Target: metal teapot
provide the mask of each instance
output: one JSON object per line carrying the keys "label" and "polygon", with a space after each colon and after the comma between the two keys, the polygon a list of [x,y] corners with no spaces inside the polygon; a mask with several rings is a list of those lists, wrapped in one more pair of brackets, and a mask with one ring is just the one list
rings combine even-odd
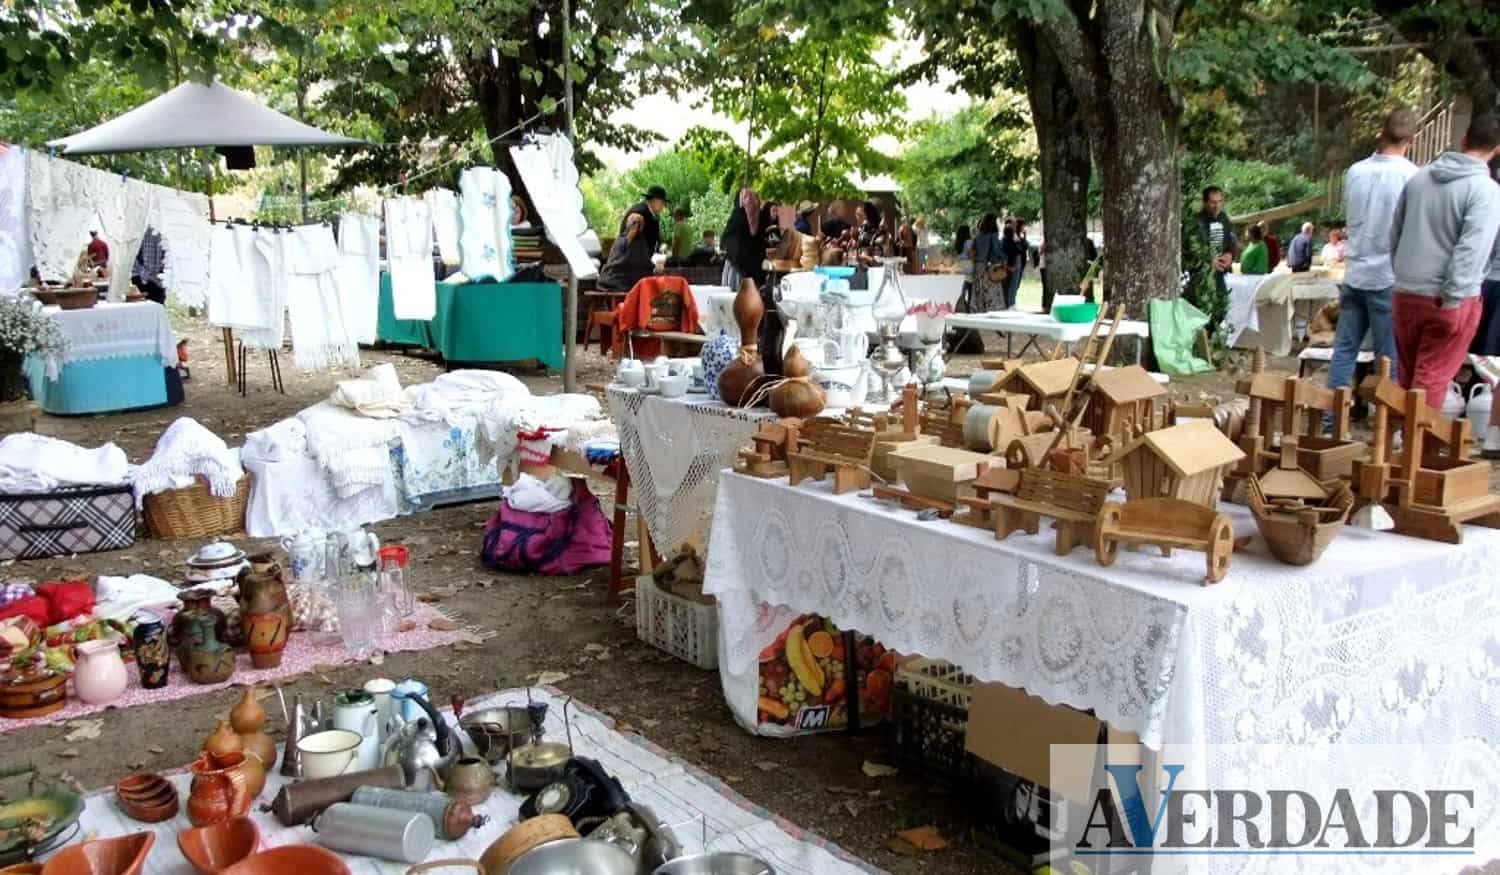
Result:
{"label": "metal teapot", "polygon": [[382,765],[401,765],[408,789],[425,791],[440,789],[449,769],[458,760],[461,746],[446,723],[431,704],[419,694],[396,691],[392,697],[416,703],[427,715],[410,722],[404,722],[398,717],[394,719],[392,733],[385,745],[382,760]]}

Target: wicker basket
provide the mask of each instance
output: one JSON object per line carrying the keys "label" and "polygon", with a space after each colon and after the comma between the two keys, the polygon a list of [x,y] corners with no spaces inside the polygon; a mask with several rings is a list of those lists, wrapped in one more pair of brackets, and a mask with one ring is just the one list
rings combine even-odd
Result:
{"label": "wicker basket", "polygon": [[234,497],[220,498],[213,495],[205,478],[198,476],[192,486],[145,496],[143,500],[143,514],[148,532],[152,537],[164,539],[204,538],[243,531],[252,478],[247,474],[239,480]]}

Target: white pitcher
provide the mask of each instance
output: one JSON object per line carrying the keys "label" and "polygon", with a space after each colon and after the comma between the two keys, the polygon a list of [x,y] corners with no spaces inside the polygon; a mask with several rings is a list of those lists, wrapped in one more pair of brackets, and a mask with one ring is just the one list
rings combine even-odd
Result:
{"label": "white pitcher", "polygon": [[825,405],[829,408],[846,408],[862,405],[867,395],[868,383],[864,375],[868,363],[852,362],[842,362],[838,364],[825,365],[814,370],[814,380],[826,393]]}
{"label": "white pitcher", "polygon": [[319,530],[310,527],[302,530],[294,537],[282,537],[280,543],[287,556],[287,563],[292,581],[302,583],[319,579],[323,576],[323,563],[326,538]]}

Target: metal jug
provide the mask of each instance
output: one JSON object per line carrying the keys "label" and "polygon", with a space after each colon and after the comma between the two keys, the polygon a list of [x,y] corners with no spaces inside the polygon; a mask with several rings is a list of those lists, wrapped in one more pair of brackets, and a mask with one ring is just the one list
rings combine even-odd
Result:
{"label": "metal jug", "polygon": [[424,790],[440,789],[449,769],[458,758],[461,747],[450,729],[436,710],[426,699],[415,693],[403,693],[398,690],[393,697],[414,702],[425,712],[426,716],[404,724],[394,731],[386,743],[382,760],[383,765],[400,765],[403,769],[408,789]]}

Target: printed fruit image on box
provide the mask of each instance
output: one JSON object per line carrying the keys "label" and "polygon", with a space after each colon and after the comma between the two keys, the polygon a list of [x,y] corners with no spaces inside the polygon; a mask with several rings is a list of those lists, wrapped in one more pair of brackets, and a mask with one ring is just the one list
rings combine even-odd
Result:
{"label": "printed fruit image on box", "polygon": [[813,613],[796,618],[759,656],[759,676],[758,723],[785,727],[797,731],[822,731],[847,727],[849,696],[857,692],[861,724],[883,722],[888,716],[897,655],[869,636],[855,635],[854,679],[847,678],[848,665],[844,634],[833,622]]}

